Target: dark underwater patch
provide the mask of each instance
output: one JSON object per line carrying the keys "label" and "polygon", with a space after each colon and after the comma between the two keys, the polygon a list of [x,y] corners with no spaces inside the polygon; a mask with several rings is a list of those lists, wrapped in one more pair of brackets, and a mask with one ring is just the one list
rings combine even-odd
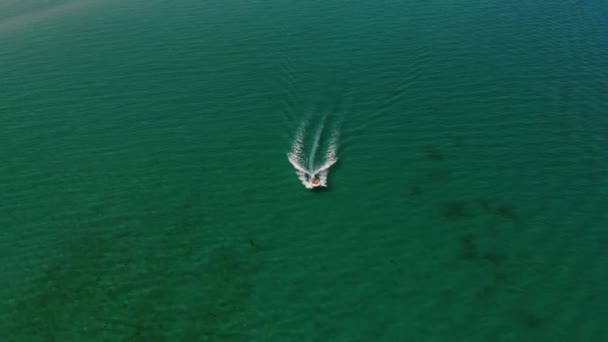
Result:
{"label": "dark underwater patch", "polygon": [[421,187],[417,185],[410,185],[409,188],[408,192],[411,197],[418,197],[422,195],[424,193]]}
{"label": "dark underwater patch", "polygon": [[491,282],[481,285],[478,291],[476,292],[475,297],[482,305],[491,305],[500,289],[505,283],[509,281],[509,277],[504,268],[508,260],[507,255],[501,251],[492,249],[484,250],[475,240],[472,234],[465,234],[459,238],[457,254],[459,259],[469,263],[476,263],[488,270],[491,276]]}
{"label": "dark underwater patch", "polygon": [[435,161],[440,161],[445,159],[446,157],[444,153],[443,153],[437,148],[433,146],[426,146],[424,149],[424,155],[429,159]]}
{"label": "dark underwater patch", "polygon": [[450,179],[452,175],[452,171],[446,168],[434,168],[429,170],[426,173],[426,177],[428,180],[435,181],[446,181]]}
{"label": "dark underwater patch", "polygon": [[516,310],[513,314],[514,319],[516,322],[527,330],[532,331],[536,331],[542,329],[544,325],[544,321],[542,317],[538,314],[526,309]]}
{"label": "dark underwater patch", "polygon": [[481,210],[486,214],[502,220],[513,222],[521,222],[520,218],[513,206],[508,204],[500,203],[494,200],[488,199],[483,199],[479,201]]}
{"label": "dark underwater patch", "polygon": [[464,220],[470,218],[472,215],[471,209],[469,205],[466,201],[458,200],[450,200],[442,203],[441,208],[441,212],[442,216],[451,221],[456,222]]}
{"label": "dark underwater patch", "polygon": [[[508,259],[507,255],[502,251],[490,249],[488,250],[482,250],[471,234],[467,234],[460,237],[458,243],[458,255],[460,259],[471,261],[475,261],[487,263],[489,265],[495,270],[496,274],[498,274],[500,269],[505,265]],[[502,276],[497,277],[501,278]]]}
{"label": "dark underwater patch", "polygon": [[490,251],[486,251],[481,254],[482,259],[488,262],[492,265],[498,267],[504,264],[507,258],[507,257],[503,252],[495,250],[488,250]]}
{"label": "dark underwater patch", "polygon": [[[243,332],[235,331],[232,323],[247,307],[251,293],[249,278],[252,273],[252,265],[246,252],[252,247],[245,245],[217,247],[206,253],[198,253],[205,250],[205,244],[190,224],[198,219],[174,218],[165,235],[155,237],[149,245],[140,245],[138,234],[85,233],[60,246],[63,255],[32,281],[31,288],[27,295],[15,299],[9,310],[10,321],[6,324],[10,329],[14,341],[29,340],[59,341],[70,340],[162,341],[170,339],[168,335],[179,324],[180,336],[171,336],[180,340],[225,340]],[[147,231],[158,231],[158,226]]]}
{"label": "dark underwater patch", "polygon": [[459,244],[458,255],[461,259],[468,260],[475,260],[479,258],[479,249],[473,238],[472,234],[466,234],[468,235],[461,236],[459,240]]}

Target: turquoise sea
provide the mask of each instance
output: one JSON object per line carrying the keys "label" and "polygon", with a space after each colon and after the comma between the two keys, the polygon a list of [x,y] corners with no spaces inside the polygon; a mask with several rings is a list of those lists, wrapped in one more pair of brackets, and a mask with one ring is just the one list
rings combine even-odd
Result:
{"label": "turquoise sea", "polygon": [[[0,341],[331,341],[518,341],[608,342],[608,2],[600,0],[564,1],[437,1],[122,0],[3,0],[0,5]],[[327,187],[306,189],[288,158],[289,154],[307,172],[326,164]]]}

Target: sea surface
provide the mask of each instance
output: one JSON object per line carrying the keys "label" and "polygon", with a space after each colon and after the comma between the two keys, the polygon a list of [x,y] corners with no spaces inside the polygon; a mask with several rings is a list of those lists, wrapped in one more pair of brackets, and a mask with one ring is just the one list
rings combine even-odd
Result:
{"label": "sea surface", "polygon": [[[358,341],[518,341],[608,341],[608,2],[603,0],[561,1],[437,1],[121,0],[3,0],[0,5],[0,341],[54,341]],[[325,164],[326,187],[307,189],[288,157],[312,174]]]}

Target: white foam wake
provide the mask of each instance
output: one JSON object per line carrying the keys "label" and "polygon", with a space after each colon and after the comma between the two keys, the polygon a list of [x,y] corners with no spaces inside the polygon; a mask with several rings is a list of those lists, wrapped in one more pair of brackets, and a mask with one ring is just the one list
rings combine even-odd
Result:
{"label": "white foam wake", "polygon": [[316,165],[316,155],[321,143],[321,139],[325,128],[325,117],[321,123],[315,134],[310,154],[306,155],[304,147],[304,139],[308,126],[308,122],[304,121],[296,133],[290,152],[288,154],[288,160],[295,169],[299,179],[304,186],[308,189],[315,188],[310,180],[314,177],[318,178],[319,182],[318,186],[327,187],[328,169],[338,161],[337,150],[338,152],[338,146],[339,132],[337,128],[332,132],[325,155],[319,165]]}

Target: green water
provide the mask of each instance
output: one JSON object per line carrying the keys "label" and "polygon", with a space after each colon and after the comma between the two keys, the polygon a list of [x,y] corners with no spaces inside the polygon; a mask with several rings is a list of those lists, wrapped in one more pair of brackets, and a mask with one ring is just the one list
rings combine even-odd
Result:
{"label": "green water", "polygon": [[[0,6],[0,335],[3,341],[608,341],[608,154],[608,2],[595,0],[549,2],[531,1],[278,1],[6,0]],[[330,168],[326,191],[305,190],[286,157],[302,124],[307,123],[302,158],[309,157],[316,132],[323,127],[317,160],[321,163],[332,133],[339,133],[338,163]]]}

